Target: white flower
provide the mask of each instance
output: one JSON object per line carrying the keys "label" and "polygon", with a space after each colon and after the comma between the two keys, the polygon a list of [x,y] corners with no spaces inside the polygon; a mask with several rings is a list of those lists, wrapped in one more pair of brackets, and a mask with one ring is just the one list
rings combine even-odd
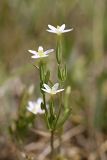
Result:
{"label": "white flower", "polygon": [[27,108],[28,110],[29,111],[35,114],[44,114],[45,112],[45,110],[42,110],[41,107],[41,102],[42,102],[44,101],[40,98],[38,98],[36,102],[34,101],[29,101],[28,104]]}
{"label": "white flower", "polygon": [[[53,87],[50,87],[47,84],[43,84],[44,88],[42,88],[42,90],[48,93],[53,95],[64,90],[64,89],[60,89],[58,90],[59,84],[57,83]],[[44,89],[45,88],[45,89]]]}
{"label": "white flower", "polygon": [[28,50],[29,52],[33,54],[34,55],[30,57],[37,59],[38,58],[48,57],[47,56],[49,55],[46,55],[54,51],[54,49],[50,49],[46,51],[44,51],[42,46],[39,46],[38,51],[39,52],[32,50]]}
{"label": "white flower", "polygon": [[72,29],[74,28],[68,29],[65,30],[65,24],[64,24],[60,26],[58,26],[55,28],[54,26],[50,25],[48,25],[49,29],[46,30],[49,32],[54,33],[58,35],[62,35],[60,34],[67,32],[74,30]]}

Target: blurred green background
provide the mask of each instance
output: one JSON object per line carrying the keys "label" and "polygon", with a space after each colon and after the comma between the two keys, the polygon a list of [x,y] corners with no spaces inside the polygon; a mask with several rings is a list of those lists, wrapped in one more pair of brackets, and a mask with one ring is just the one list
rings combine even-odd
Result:
{"label": "blurred green background", "polygon": [[[11,122],[12,118],[16,118],[18,108],[23,91],[26,88],[33,84],[35,87],[35,92],[36,97],[39,96],[39,88],[38,86],[39,82],[38,73],[33,66],[33,61],[30,57],[30,55],[27,50],[32,49],[37,50],[38,46],[42,45],[46,50],[50,48],[55,48],[56,44],[56,36],[47,32],[46,31],[48,24],[55,26],[65,23],[67,28],[74,28],[73,32],[66,33],[63,37],[63,53],[65,60],[67,64],[68,72],[68,78],[65,85],[70,85],[72,88],[71,98],[72,112],[72,121],[76,123],[76,124],[81,123],[86,126],[89,133],[91,136],[93,129],[94,131],[97,129],[103,133],[107,133],[107,54],[107,0],[36,0],[0,0],[0,114],[0,129],[1,135],[7,135],[7,130],[8,126]],[[54,82],[56,81],[56,72],[54,55],[52,55],[48,64],[53,73],[52,77]]]}

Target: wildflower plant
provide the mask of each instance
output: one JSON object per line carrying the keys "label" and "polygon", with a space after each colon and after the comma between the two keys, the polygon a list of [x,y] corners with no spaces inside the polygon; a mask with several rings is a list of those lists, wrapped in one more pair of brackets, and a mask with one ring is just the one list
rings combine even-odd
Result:
{"label": "wildflower plant", "polygon": [[[40,46],[38,47],[38,51],[31,50],[27,50],[34,55],[31,56],[31,58],[38,59],[39,57],[38,66],[35,67],[38,69],[40,78],[40,90],[42,97],[43,98],[39,98],[36,102],[29,101],[28,104],[27,109],[34,114],[44,114],[45,121],[48,128],[51,136],[50,135],[51,154],[51,159],[53,159],[54,155],[54,136],[57,130],[57,133],[59,129],[63,128],[63,125],[68,118],[71,112],[71,108],[69,106],[67,101],[68,99],[68,92],[66,92],[64,93],[64,83],[67,77],[67,68],[63,59],[62,50],[62,44],[61,37],[63,33],[69,32],[73,30],[74,29],[69,29],[65,30],[65,24],[63,24],[63,25],[55,27],[51,25],[48,25],[49,29],[47,29],[48,32],[55,33],[57,36],[56,54],[57,70],[57,75],[58,79],[57,80],[58,82],[54,84],[51,80],[50,77],[50,73],[49,68],[48,70],[46,66],[46,62],[44,59],[48,57],[50,53],[54,51],[54,49],[50,49],[46,51],[45,52],[42,46]],[[46,94],[50,95],[49,102],[48,100],[49,105],[47,106],[46,98]],[[59,103],[56,108],[55,98],[56,94],[59,96],[57,96],[58,102]],[[63,99],[63,94],[65,94],[66,94],[65,98],[65,102]]]}

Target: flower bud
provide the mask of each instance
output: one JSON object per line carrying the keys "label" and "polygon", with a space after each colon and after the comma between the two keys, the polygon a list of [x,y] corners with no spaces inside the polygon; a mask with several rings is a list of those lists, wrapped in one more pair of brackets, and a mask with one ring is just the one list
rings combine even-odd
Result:
{"label": "flower bud", "polygon": [[66,64],[65,66],[62,70],[62,77],[63,81],[65,81],[67,77],[67,71]]}
{"label": "flower bud", "polygon": [[64,81],[65,81],[67,76],[67,73],[66,64],[64,68],[59,65],[58,68],[58,76],[59,80]]}

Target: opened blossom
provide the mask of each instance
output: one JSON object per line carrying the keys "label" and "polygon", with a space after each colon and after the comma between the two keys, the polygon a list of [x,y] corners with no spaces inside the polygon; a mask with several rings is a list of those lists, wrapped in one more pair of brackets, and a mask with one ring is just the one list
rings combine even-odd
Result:
{"label": "opened blossom", "polygon": [[69,29],[65,29],[65,24],[63,24],[63,25],[55,27],[51,25],[48,25],[49,29],[46,30],[49,32],[54,33],[58,35],[61,35],[62,33],[69,32],[73,30],[73,28]]}
{"label": "opened blossom", "polygon": [[47,84],[43,84],[44,88],[42,88],[43,91],[48,93],[52,95],[56,94],[63,91],[65,89],[58,89],[59,85],[59,83],[57,83],[52,87],[48,86]]}
{"label": "opened blossom", "polygon": [[42,98],[38,98],[37,101],[30,101],[28,102],[28,106],[27,107],[28,111],[32,112],[34,114],[44,114],[45,112],[45,110],[42,110],[41,107],[41,103],[43,102]]}
{"label": "opened blossom", "polygon": [[34,55],[30,57],[32,58],[37,59],[39,58],[43,58],[49,56],[47,55],[55,50],[53,49],[51,49],[44,51],[42,46],[40,46],[39,45],[38,50],[39,51],[29,50],[28,51]]}

